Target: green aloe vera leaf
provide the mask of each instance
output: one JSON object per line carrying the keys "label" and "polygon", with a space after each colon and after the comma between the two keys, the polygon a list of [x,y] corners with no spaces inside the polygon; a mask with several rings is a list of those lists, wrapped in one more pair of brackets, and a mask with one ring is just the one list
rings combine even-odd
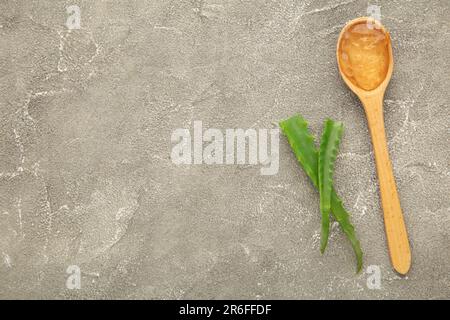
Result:
{"label": "green aloe vera leaf", "polygon": [[346,210],[343,205],[342,201],[333,188],[331,196],[331,211],[334,217],[349,240],[355,253],[357,261],[357,272],[360,272],[362,268],[363,258],[363,253],[361,249],[360,243],[358,239],[354,228],[350,220],[350,214]]}
{"label": "green aloe vera leaf", "polygon": [[324,127],[319,150],[318,165],[319,188],[320,198],[320,209],[322,216],[321,241],[320,252],[324,253],[328,241],[330,220],[331,200],[331,193],[333,186],[333,180],[334,164],[336,159],[340,141],[343,131],[343,126],[342,122],[334,122],[333,120],[327,119],[324,123]]}
{"label": "green aloe vera leaf", "polygon": [[[280,126],[300,164],[311,180],[314,186],[318,189],[318,152],[314,143],[314,138],[310,135],[306,121],[299,114],[286,120],[280,122]],[[350,221],[349,214],[344,208],[341,200],[333,188],[331,196],[331,211],[334,217],[341,227],[344,233],[349,240],[355,253],[357,261],[357,273],[362,269],[363,254],[353,226]]]}
{"label": "green aloe vera leaf", "polygon": [[288,141],[298,160],[304,170],[309,177],[316,188],[319,186],[318,175],[318,154],[314,142],[314,137],[309,132],[307,122],[300,115],[294,116],[286,120],[280,122],[280,126],[284,134],[288,139]]}

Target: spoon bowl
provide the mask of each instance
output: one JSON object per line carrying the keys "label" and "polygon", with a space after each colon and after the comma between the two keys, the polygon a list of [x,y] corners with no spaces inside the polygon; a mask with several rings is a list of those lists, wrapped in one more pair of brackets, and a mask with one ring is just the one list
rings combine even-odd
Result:
{"label": "spoon bowl", "polygon": [[398,273],[405,274],[409,271],[411,263],[411,253],[408,238],[389,155],[384,125],[383,110],[383,102],[384,94],[393,72],[393,56],[389,32],[384,28],[380,22],[368,17],[362,17],[351,21],[344,27],[339,36],[336,53],[339,70],[344,81],[350,89],[358,96],[362,103],[365,111],[372,140],[378,176],[381,199],[384,217],[386,235],[392,266]]}
{"label": "spoon bowl", "polygon": [[[369,96],[377,95],[384,93],[390,81],[392,75],[394,63],[393,58],[392,48],[390,38],[390,34],[380,22],[371,18],[365,17],[361,17],[356,19],[352,20],[345,25],[340,34],[338,40],[337,44],[336,53],[339,71],[344,81],[351,91],[355,93],[360,99]],[[350,28],[358,24],[362,24],[371,25],[373,29],[378,30],[386,36],[387,49],[388,55],[388,66],[386,74],[382,82],[375,88],[370,90],[366,90],[362,88],[350,80],[348,76],[345,74],[344,70],[341,48],[342,42],[346,34]]]}

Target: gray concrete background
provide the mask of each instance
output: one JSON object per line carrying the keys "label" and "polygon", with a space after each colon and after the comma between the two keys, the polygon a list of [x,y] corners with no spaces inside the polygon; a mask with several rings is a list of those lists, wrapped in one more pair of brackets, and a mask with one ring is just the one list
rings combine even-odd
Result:
{"label": "gray concrete background", "polygon": [[[335,60],[335,45],[340,30],[347,21],[366,14],[367,1],[349,0],[287,1],[275,0],[107,1],[4,0],[0,1],[0,298],[200,298],[293,299],[316,298],[450,298],[449,106],[450,62],[449,1],[372,1],[381,7],[382,21],[391,32],[396,65],[384,105],[389,146],[412,247],[413,265],[408,277],[402,279],[391,270],[386,245],[371,146],[362,107],[340,79]],[[366,287],[367,273],[355,274],[355,261],[350,245],[336,225],[333,229],[328,250],[323,257],[319,252],[320,217],[317,194],[297,164],[284,137],[280,142],[280,169],[277,176],[261,176],[256,166],[175,166],[170,159],[170,133],[176,128],[190,128],[193,120],[203,120],[204,126],[220,128],[270,128],[274,122],[299,112],[306,117],[316,136],[327,116],[344,122],[346,128],[336,169],[336,186],[352,216],[365,254],[365,266],[374,265],[381,267],[382,289],[370,290]],[[66,290],[67,266],[78,265],[82,272],[82,290]],[[68,32],[66,6],[77,3],[81,9],[81,29]]]}

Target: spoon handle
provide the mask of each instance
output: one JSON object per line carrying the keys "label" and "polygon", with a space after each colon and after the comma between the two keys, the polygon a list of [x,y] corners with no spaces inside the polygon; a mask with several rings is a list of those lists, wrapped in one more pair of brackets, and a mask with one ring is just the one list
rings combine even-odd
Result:
{"label": "spoon handle", "polygon": [[384,221],[391,262],[395,270],[401,274],[406,274],[410,268],[411,260],[411,255],[407,232],[404,221],[392,168],[391,162],[389,156],[385,132],[383,113],[383,94],[369,96],[362,99],[368,122],[369,129],[371,134],[377,169],[382,206],[384,214]]}

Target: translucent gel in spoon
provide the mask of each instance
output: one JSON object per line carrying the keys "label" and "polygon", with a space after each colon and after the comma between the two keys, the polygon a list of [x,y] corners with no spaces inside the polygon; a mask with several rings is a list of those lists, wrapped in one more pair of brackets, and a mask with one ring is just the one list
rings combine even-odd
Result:
{"label": "translucent gel in spoon", "polygon": [[368,91],[375,89],[382,83],[386,76],[389,66],[389,35],[382,30],[373,25],[371,29],[366,22],[361,22],[350,26],[344,33],[339,46],[339,57],[342,70],[352,83],[358,87]]}

